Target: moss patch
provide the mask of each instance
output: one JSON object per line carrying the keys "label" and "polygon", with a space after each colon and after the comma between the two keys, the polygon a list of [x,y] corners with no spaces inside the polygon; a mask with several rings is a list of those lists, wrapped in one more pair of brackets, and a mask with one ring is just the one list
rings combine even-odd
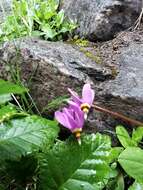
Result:
{"label": "moss patch", "polygon": [[71,44],[76,45],[80,47],[88,47],[90,44],[91,43],[87,40],[86,39],[78,38],[78,36],[74,36],[74,38],[68,41],[67,42]]}
{"label": "moss patch", "polygon": [[[71,40],[66,42],[69,42],[67,43],[72,44],[77,46],[81,49],[79,49],[82,53],[86,54],[84,55],[86,56],[98,64],[102,64],[102,59],[100,55],[100,53],[98,49],[97,50],[94,44],[94,47],[92,43],[85,39],[79,38],[77,37],[79,36],[73,36],[75,37]],[[95,50],[95,54],[92,52],[86,49],[89,47],[92,47],[93,50]]]}
{"label": "moss patch", "polygon": [[75,39],[75,43],[74,41],[75,45],[77,45],[81,47],[88,47],[89,45],[89,41],[84,39],[77,39],[76,41]]}
{"label": "moss patch", "polygon": [[102,60],[99,54],[99,52],[96,52],[96,55],[89,51],[83,48],[80,48],[80,51],[83,52],[86,56],[94,61],[98,64],[102,64]]}

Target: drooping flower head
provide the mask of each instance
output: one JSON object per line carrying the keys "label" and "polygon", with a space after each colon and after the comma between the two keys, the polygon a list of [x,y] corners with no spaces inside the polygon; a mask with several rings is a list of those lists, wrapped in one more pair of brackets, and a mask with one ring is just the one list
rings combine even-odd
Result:
{"label": "drooping flower head", "polygon": [[57,121],[65,127],[69,129],[72,133],[74,133],[77,139],[80,139],[80,134],[81,134],[84,123],[84,114],[81,110],[79,106],[77,104],[73,104],[71,105],[67,108],[65,108],[61,111],[56,111],[55,113],[55,117]]}
{"label": "drooping flower head", "polygon": [[77,104],[81,109],[84,113],[88,113],[90,108],[91,107],[94,100],[94,98],[95,94],[93,88],[92,90],[90,84],[86,84],[83,86],[82,93],[82,98],[80,98],[76,92],[70,89],[67,90],[70,92],[71,96],[71,101],[69,101],[69,105],[70,103],[72,106],[73,102]]}
{"label": "drooping flower head", "polygon": [[61,124],[65,127],[69,129],[76,137],[79,143],[80,143],[80,137],[84,123],[84,119],[88,118],[87,117],[87,113],[89,112],[90,107],[91,107],[94,100],[94,92],[91,88],[90,84],[85,84],[83,87],[82,94],[82,98],[80,98],[76,92],[71,90],[72,89],[68,89],[71,94],[71,100],[67,103],[69,103],[69,106],[65,108],[64,107],[62,111],[56,111],[55,114],[55,119]]}

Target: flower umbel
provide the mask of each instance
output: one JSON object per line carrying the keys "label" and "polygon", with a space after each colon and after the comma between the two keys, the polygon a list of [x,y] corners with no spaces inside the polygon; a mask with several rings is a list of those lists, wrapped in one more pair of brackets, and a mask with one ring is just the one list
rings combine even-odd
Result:
{"label": "flower umbel", "polygon": [[71,90],[72,89],[68,89],[71,95],[71,101],[69,101],[70,106],[71,105],[74,103],[75,103],[79,106],[80,106],[81,109],[86,115],[89,111],[90,107],[91,107],[94,100],[94,98],[95,94],[93,88],[92,90],[90,84],[86,84],[83,86],[82,93],[82,98],[80,98],[76,92]]}
{"label": "flower umbel", "polygon": [[84,114],[81,110],[79,106],[76,104],[74,104],[72,105],[67,108],[65,108],[61,111],[56,111],[55,113],[55,117],[57,121],[65,127],[69,129],[72,133],[74,133],[77,139],[80,139],[80,134],[81,134],[84,123]]}

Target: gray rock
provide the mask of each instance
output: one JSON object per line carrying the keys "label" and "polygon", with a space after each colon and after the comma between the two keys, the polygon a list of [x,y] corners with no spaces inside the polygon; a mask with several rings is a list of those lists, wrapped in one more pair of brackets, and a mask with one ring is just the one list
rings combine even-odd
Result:
{"label": "gray rock", "polygon": [[[107,64],[115,67],[113,68],[117,70],[116,74],[115,79],[101,82],[94,86],[96,94],[95,99],[96,104],[103,108],[105,108],[114,112],[117,112],[132,119],[137,120],[143,123],[143,63],[143,31],[138,31],[140,32],[134,31],[136,32],[124,32],[120,34],[113,40],[101,44],[100,49],[103,61]],[[98,131],[110,134],[115,144],[115,127],[120,124],[125,125],[130,132],[134,126],[135,127],[134,123],[126,122],[123,120],[118,118],[114,119],[114,117],[106,113],[102,113],[95,110],[90,113],[87,124],[89,127],[84,129],[88,132],[93,132]]]}
{"label": "gray rock", "polygon": [[143,121],[143,114],[142,116],[143,108],[143,54],[143,40],[142,33],[136,32],[127,32],[120,35],[114,40],[111,42],[113,43],[117,42],[116,47],[118,44],[118,52],[116,49],[116,54],[113,53],[113,57],[114,63],[117,67],[119,72],[115,79],[107,82],[103,82],[100,87],[102,90],[101,94],[104,101],[103,101],[105,106],[109,106],[112,109],[116,110],[116,105],[118,111],[127,115],[128,115],[133,118]]}
{"label": "gray rock", "polygon": [[[20,66],[22,80],[29,88],[32,96],[41,111],[49,102],[59,96],[66,95],[68,94],[67,89],[69,87],[74,89],[80,93],[83,83],[90,82],[95,90],[95,100],[96,104],[102,107],[125,115],[131,118],[139,120],[143,122],[143,92],[142,88],[143,84],[143,38],[142,32],[123,32],[118,37],[113,40],[99,44],[96,48],[88,47],[83,50],[77,46],[60,42],[48,42],[36,39],[30,39],[20,40],[15,43],[5,43],[3,47],[0,48],[0,78],[10,79],[11,74],[15,72],[16,65]],[[88,127],[86,128],[87,132],[93,132],[97,131],[114,133],[114,131],[116,124],[130,124],[118,119],[116,120],[107,114],[92,110],[89,116],[87,123]],[[96,64],[93,59],[88,57],[83,51],[92,49],[93,53],[99,51],[101,57],[102,63]],[[43,113],[47,116],[47,112]],[[112,77],[114,72],[114,78]]]}
{"label": "gray rock", "polygon": [[[81,85],[85,82],[89,82],[93,85],[95,81],[104,81],[112,77],[112,74],[110,69],[103,66],[95,63],[96,62],[89,58],[75,46],[61,42],[48,42],[36,39],[25,39],[27,40],[17,41],[16,44],[11,43],[7,43],[1,48],[0,53],[0,78],[6,78],[10,75],[9,70],[12,71],[12,67],[14,68],[13,72],[15,72],[15,63],[19,64],[19,69],[20,67],[23,82],[31,89],[29,90],[41,111],[50,101],[56,97],[64,95],[68,93],[66,88],[70,87],[76,89],[81,89]],[[8,64],[9,62],[10,69],[8,69]],[[16,47],[19,49],[17,53]],[[6,69],[9,71],[6,73]]]}
{"label": "gray rock", "polygon": [[[120,71],[118,75],[114,81],[110,81],[108,84],[108,86],[106,85],[107,88],[109,93],[111,93],[111,91],[114,96],[120,96],[126,98],[135,98],[141,101],[143,101],[143,57],[143,44],[141,44],[131,43],[129,47],[126,47],[122,49],[119,59],[120,69]],[[109,85],[111,88],[108,89]]]}
{"label": "gray rock", "polygon": [[11,8],[12,0],[0,0],[0,23],[4,20],[7,15],[10,14],[11,10]]}
{"label": "gray rock", "polygon": [[111,39],[114,35],[123,30],[128,28],[128,27],[132,26],[141,11],[142,4],[142,0],[89,0],[62,0],[61,7],[61,9],[64,9],[66,16],[71,19],[78,23],[78,27],[75,33],[81,37],[83,37],[87,38],[92,41],[101,40],[106,40]]}

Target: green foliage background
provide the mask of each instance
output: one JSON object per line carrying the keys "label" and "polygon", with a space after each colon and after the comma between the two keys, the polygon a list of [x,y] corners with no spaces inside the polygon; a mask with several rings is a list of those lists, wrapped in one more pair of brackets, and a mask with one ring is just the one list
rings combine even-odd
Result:
{"label": "green foliage background", "polygon": [[70,32],[77,27],[76,26],[71,19],[69,22],[65,17],[64,12],[63,10],[58,11],[59,5],[59,0],[24,0],[16,1],[18,0],[13,0],[12,7],[12,11],[11,15],[7,16],[6,20],[0,25],[0,40],[1,42],[11,40],[13,40],[20,37],[27,36],[36,36],[41,37],[47,40],[51,40],[55,41],[58,40],[62,40],[64,37],[64,35]]}

